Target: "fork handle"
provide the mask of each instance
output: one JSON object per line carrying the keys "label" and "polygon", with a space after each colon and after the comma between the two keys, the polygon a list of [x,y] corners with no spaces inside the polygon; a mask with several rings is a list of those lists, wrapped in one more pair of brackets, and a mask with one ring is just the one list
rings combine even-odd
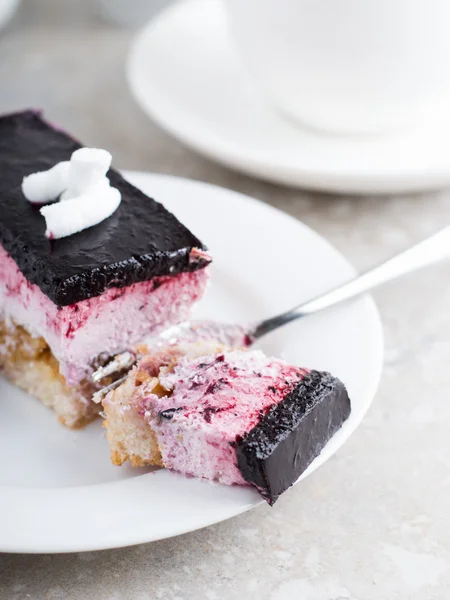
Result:
{"label": "fork handle", "polygon": [[277,316],[262,321],[254,327],[250,334],[251,338],[255,340],[272,331],[292,321],[320,311],[371,290],[385,283],[446,258],[450,257],[450,225],[440,231],[374,268],[330,291]]}

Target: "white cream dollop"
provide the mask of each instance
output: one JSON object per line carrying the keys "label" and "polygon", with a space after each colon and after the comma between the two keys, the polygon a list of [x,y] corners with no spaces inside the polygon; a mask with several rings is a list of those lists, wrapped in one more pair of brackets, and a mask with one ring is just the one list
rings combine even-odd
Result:
{"label": "white cream dollop", "polygon": [[69,168],[70,164],[68,160],[57,164],[49,170],[34,173],[24,177],[22,183],[22,191],[25,197],[33,204],[46,204],[57,199],[67,188],[68,184]]}
{"label": "white cream dollop", "polygon": [[43,207],[40,211],[46,221],[46,236],[50,239],[56,239],[69,236],[99,223],[115,212],[119,205],[121,200],[121,195],[118,189],[112,187],[106,188],[102,185],[98,191],[94,185],[90,190],[80,195],[61,202],[56,203]]}
{"label": "white cream dollop", "polygon": [[[47,171],[33,174],[25,177],[22,183],[22,190],[26,198],[31,202],[37,204],[54,203],[39,210],[46,220],[46,237],[56,239],[68,236],[93,226],[99,223],[113,214],[120,204],[121,196],[119,190],[111,186],[109,180],[106,176],[112,160],[111,154],[105,150],[90,148],[81,148],[73,153],[70,161],[61,162]],[[61,202],[54,202],[57,198]]]}
{"label": "white cream dollop", "polygon": [[61,200],[67,200],[83,194],[91,188],[103,182],[109,185],[109,181],[106,175],[111,165],[112,157],[108,151],[102,149],[86,148],[81,148],[73,153],[69,164],[67,185],[67,189],[62,193]]}

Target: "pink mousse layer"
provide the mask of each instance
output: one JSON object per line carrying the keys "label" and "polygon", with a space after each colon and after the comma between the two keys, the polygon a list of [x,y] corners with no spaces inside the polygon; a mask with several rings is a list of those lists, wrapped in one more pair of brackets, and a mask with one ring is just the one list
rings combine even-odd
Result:
{"label": "pink mousse layer", "polygon": [[[144,416],[156,433],[163,460],[166,467],[183,473],[214,480],[227,484],[246,484],[237,466],[236,452],[233,444],[238,436],[243,436],[254,427],[269,408],[280,401],[295,387],[306,371],[290,365],[281,360],[266,357],[261,351],[234,350],[226,353],[190,360],[182,357],[173,372],[160,377],[161,385],[173,391],[170,397],[157,398],[153,393],[145,399]],[[161,411],[166,411],[165,416],[161,416]]]}
{"label": "pink mousse layer", "polygon": [[203,295],[208,276],[205,269],[189,273],[182,273],[175,276],[158,277],[123,288],[110,288],[99,296],[59,308],[35,285],[29,283],[13,260],[0,245],[0,319],[12,318],[14,322],[23,326],[31,335],[44,338],[49,345],[60,366],[60,371],[70,385],[75,385],[87,377],[91,370],[90,363],[101,353],[114,354],[170,325],[187,318],[192,304]]}

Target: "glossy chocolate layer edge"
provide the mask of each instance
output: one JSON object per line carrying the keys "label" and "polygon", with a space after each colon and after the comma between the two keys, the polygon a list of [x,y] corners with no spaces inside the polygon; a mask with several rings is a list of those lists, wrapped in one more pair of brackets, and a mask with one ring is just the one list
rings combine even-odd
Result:
{"label": "glossy chocolate layer edge", "polygon": [[24,276],[59,306],[69,305],[99,295],[110,287],[124,287],[159,276],[174,275],[203,268],[210,262],[200,253],[193,257],[191,253],[193,248],[205,249],[202,243],[161,204],[150,198],[112,169],[107,173],[112,185],[118,188],[122,195],[121,205],[112,216],[96,226],[60,240],[50,241],[45,238],[45,222],[38,209],[25,200],[20,187],[23,177],[33,172],[47,169],[62,160],[68,160],[73,151],[82,146],[69,135],[46,122],[37,111],[29,110],[0,117],[0,169],[2,173],[0,184],[0,243],[13,259]]}
{"label": "glossy chocolate layer edge", "polygon": [[257,488],[271,506],[282,493],[292,485],[305,470],[350,415],[351,407],[347,391],[342,382],[326,372],[309,371],[295,388],[261,418],[260,422],[236,443],[238,466],[245,480]]}

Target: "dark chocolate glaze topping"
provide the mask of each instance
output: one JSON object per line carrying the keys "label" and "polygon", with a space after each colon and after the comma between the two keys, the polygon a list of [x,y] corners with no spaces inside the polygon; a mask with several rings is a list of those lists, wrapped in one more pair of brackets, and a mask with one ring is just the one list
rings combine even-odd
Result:
{"label": "dark chocolate glaze topping", "polygon": [[255,485],[269,504],[273,504],[282,493],[295,482],[350,415],[350,401],[345,387],[340,380],[325,372],[311,371],[305,375],[295,388],[261,418],[260,422],[243,437],[236,442],[236,448],[239,468],[245,480],[250,484]]}
{"label": "dark chocolate glaze topping", "polygon": [[110,287],[123,287],[158,276],[196,270],[204,267],[209,263],[203,256],[191,261],[189,255],[193,247],[203,249],[201,242],[169,212],[161,204],[149,198],[115,171],[110,169],[108,176],[112,185],[121,191],[122,201],[116,212],[102,223],[69,237],[51,241],[45,238],[45,222],[37,207],[30,204],[22,194],[21,183],[24,176],[50,168],[61,161],[68,160],[81,145],[71,137],[44,121],[37,111],[26,111],[0,117],[0,242],[30,282],[37,285],[58,306],[68,305],[100,294]]}

